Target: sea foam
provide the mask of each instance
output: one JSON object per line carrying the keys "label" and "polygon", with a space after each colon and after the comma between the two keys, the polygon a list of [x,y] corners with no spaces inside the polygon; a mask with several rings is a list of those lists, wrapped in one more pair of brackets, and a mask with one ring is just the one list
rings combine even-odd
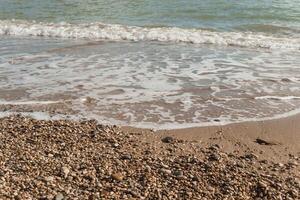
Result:
{"label": "sea foam", "polygon": [[62,22],[60,23],[50,23],[30,21],[14,20],[0,20],[0,35],[29,36],[42,36],[47,37],[70,38],[97,40],[107,40],[118,41],[122,40],[137,41],[153,41],[182,43],[205,44],[210,44],[222,46],[234,46],[256,48],[280,49],[300,50],[300,38],[277,37],[272,35],[265,35],[260,33],[242,32],[220,32],[197,29],[186,29],[175,27],[162,27],[152,28],[112,24],[94,23],[74,24]]}

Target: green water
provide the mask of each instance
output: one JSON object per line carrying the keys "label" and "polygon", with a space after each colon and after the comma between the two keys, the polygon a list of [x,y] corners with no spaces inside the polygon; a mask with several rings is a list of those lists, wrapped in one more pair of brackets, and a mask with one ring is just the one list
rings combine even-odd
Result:
{"label": "green water", "polygon": [[99,22],[152,27],[161,26],[166,26],[190,28],[199,28],[216,30],[221,31],[246,31],[289,34],[298,34],[300,31],[300,0],[245,0],[241,1],[233,0],[203,0],[199,1],[193,0],[126,0],[119,1],[113,0],[109,1],[105,0],[53,0],[49,1],[33,0],[0,0],[0,19],[18,19],[42,21],[53,22],[59,22],[63,21],[76,23],[83,22]]}

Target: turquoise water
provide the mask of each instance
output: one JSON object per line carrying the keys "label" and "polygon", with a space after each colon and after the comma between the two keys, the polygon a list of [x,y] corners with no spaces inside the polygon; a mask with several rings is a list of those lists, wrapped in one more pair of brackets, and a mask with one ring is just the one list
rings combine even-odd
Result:
{"label": "turquoise water", "polygon": [[114,23],[128,25],[133,25],[151,27],[159,27],[163,26],[210,29],[222,31],[254,31],[289,34],[299,33],[300,29],[300,0],[245,0],[241,1],[233,0],[203,0],[199,1],[193,0],[124,0],[120,1],[110,0],[53,0],[49,1],[33,0],[0,0],[0,19],[16,19],[31,20],[51,22],[93,22]]}
{"label": "turquoise water", "polygon": [[300,113],[300,0],[245,0],[241,1],[227,0],[159,0],[113,0],[109,1],[99,0],[0,0],[0,116],[14,112],[41,112],[49,115],[93,118],[108,123],[160,129],[166,129],[226,124],[235,122],[264,120],[284,117]]}

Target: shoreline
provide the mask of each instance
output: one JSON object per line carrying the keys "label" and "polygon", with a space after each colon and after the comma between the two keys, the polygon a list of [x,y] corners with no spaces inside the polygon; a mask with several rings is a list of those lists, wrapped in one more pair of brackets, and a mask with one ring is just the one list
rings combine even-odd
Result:
{"label": "shoreline", "polygon": [[19,115],[0,118],[0,147],[0,199],[7,199],[73,199],[205,199],[227,198],[236,199],[249,199],[258,198],[277,199],[284,198],[295,199],[299,198],[300,180],[299,168],[300,156],[299,135],[300,125],[299,120],[300,116],[278,120],[262,122],[252,122],[215,127],[205,127],[176,130],[154,131],[147,129],[102,125],[93,120],[76,122],[68,120],[37,120]]}
{"label": "shoreline", "polygon": [[[294,115],[276,119],[271,119],[259,121],[233,122],[233,123],[208,126],[189,127],[189,128],[164,129],[138,128],[139,127],[117,125],[121,131],[130,132],[141,133],[145,142],[158,142],[163,137],[169,136],[188,141],[196,141],[206,146],[217,144],[223,146],[227,152],[239,151],[243,152],[252,150],[266,159],[272,160],[273,159],[279,162],[286,161],[289,159],[289,154],[294,154],[300,157],[300,136],[300,122],[300,114],[296,114]],[[3,118],[13,116],[20,116],[45,121],[57,121],[64,120],[69,121],[72,123],[79,123],[82,121],[95,121],[96,123],[103,124],[95,119],[84,118],[80,117],[76,118],[71,117],[63,118],[64,114],[57,114],[53,113],[48,116],[46,116],[44,112],[25,113],[21,114],[11,112],[4,115],[0,115],[0,120]],[[278,144],[267,148],[261,145],[257,145],[256,139],[260,139]],[[106,126],[113,126],[114,124],[103,123]]]}
{"label": "shoreline", "polygon": [[37,101],[11,102],[7,101],[0,102],[0,118],[7,117],[13,115],[19,115],[31,117],[38,120],[70,120],[74,121],[91,120],[95,120],[102,124],[109,125],[116,125],[122,127],[135,129],[148,130],[162,131],[169,130],[175,131],[186,130],[211,127],[221,127],[232,126],[241,124],[260,123],[285,120],[286,119],[291,119],[300,116],[300,109],[297,109],[280,114],[278,114],[272,117],[254,118],[244,119],[240,121],[220,121],[216,118],[217,121],[210,122],[188,123],[183,123],[188,125],[179,124],[179,125],[175,123],[171,125],[169,124],[157,124],[157,128],[154,128],[156,122],[145,122],[140,123],[136,122],[131,125],[125,125],[124,122],[115,119],[111,121],[105,120],[101,118],[97,119],[97,117],[88,115],[87,117],[79,112],[67,107],[65,102],[70,102],[70,100],[65,100],[63,101]]}
{"label": "shoreline", "polygon": [[[296,154],[300,157],[300,114],[294,115],[282,118],[259,121],[238,122],[224,125],[196,127],[178,129],[168,130],[160,130],[154,131],[150,129],[137,128],[129,126],[123,126],[122,129],[126,131],[149,132],[154,132],[155,134],[145,140],[152,141],[157,141],[163,137],[170,136],[189,141],[200,141],[205,146],[216,144],[223,146],[227,152],[239,151],[243,152],[251,150],[261,155],[264,159],[275,160],[279,162],[289,160],[289,154]],[[271,146],[260,145],[256,143],[256,139],[261,139],[272,143],[276,143],[278,145],[269,145]]]}

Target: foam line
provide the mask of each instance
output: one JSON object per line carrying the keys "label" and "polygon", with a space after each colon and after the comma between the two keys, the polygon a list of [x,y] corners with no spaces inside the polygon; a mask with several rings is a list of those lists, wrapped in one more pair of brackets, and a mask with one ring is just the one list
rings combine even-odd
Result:
{"label": "foam line", "polygon": [[60,38],[75,38],[95,40],[107,40],[118,41],[122,40],[139,41],[147,41],[178,42],[200,44],[211,44],[223,46],[233,46],[257,48],[278,49],[300,50],[300,38],[292,38],[278,37],[248,32],[219,32],[197,29],[186,29],[174,27],[166,27],[152,28],[111,24],[96,23],[74,24],[60,22],[62,23],[48,23],[42,22],[38,23],[33,21],[11,20],[0,20],[0,35],[29,36],[57,37]]}
{"label": "foam line", "polygon": [[61,101],[0,101],[0,105],[45,105],[52,104],[61,103]]}

